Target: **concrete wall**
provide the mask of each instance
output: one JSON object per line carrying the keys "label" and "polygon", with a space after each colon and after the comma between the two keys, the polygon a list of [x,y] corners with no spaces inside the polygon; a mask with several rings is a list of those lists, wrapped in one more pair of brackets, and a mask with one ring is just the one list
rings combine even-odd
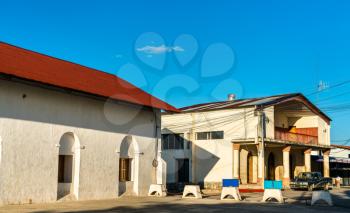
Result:
{"label": "concrete wall", "polygon": [[[0,202],[8,204],[21,203],[28,203],[31,199],[32,203],[57,201],[57,184],[59,145],[61,137],[66,133],[72,133],[77,136],[80,143],[80,168],[78,194],[78,200],[91,199],[116,198],[118,194],[118,176],[120,144],[127,135],[132,135],[138,144],[141,153],[140,158],[142,165],[139,169],[139,195],[146,195],[150,183],[154,180],[152,163],[155,153],[155,122],[161,122],[156,119],[153,111],[127,104],[120,104],[111,103],[107,105],[102,101],[92,99],[6,81],[0,79],[0,123],[1,151],[0,178]],[[159,110],[155,113],[160,114]]]}

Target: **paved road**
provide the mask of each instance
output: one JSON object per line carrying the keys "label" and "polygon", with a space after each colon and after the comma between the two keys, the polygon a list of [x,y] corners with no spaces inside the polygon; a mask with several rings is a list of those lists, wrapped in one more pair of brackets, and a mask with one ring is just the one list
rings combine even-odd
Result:
{"label": "paved road", "polygon": [[284,212],[308,212],[313,213],[328,212],[350,212],[350,189],[344,189],[340,190],[332,190],[332,195],[335,205],[334,207],[329,207],[324,205],[310,206],[308,201],[311,197],[311,193],[303,191],[284,191],[283,194],[286,198],[286,204],[266,203],[260,203],[262,193],[251,193],[241,194],[246,199],[242,202],[220,201],[218,195],[204,196],[204,199],[200,200],[186,199],[181,199],[181,196],[171,196],[164,198],[136,197],[124,197],[119,199],[109,200],[90,201],[70,202],[46,204],[18,205],[13,205],[0,207],[0,212],[83,212],[89,213],[92,212],[158,212],[164,213],[173,212],[201,212],[205,211],[212,212]]}

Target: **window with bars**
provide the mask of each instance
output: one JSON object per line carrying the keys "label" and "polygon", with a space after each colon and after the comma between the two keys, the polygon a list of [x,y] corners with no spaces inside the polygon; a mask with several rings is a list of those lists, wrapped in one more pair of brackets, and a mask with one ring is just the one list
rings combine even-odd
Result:
{"label": "window with bars", "polygon": [[121,158],[119,161],[119,181],[122,182],[131,181],[131,160],[133,159],[127,158]]}
{"label": "window with bars", "polygon": [[[162,148],[163,150],[174,149],[184,149],[185,145],[185,143],[184,134],[180,133],[181,134],[162,134]],[[188,148],[188,145],[187,146]]]}
{"label": "window with bars", "polygon": [[196,135],[196,140],[209,140],[214,139],[212,140],[219,139],[224,139],[224,131],[212,131],[208,132],[197,132]]}

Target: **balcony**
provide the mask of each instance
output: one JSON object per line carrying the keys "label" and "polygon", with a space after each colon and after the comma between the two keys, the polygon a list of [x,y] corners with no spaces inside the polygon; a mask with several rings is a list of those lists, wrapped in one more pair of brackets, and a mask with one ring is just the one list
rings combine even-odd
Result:
{"label": "balcony", "polygon": [[318,144],[318,128],[296,128],[294,127],[290,129],[275,127],[275,139],[285,141],[297,142],[298,143],[316,145]]}

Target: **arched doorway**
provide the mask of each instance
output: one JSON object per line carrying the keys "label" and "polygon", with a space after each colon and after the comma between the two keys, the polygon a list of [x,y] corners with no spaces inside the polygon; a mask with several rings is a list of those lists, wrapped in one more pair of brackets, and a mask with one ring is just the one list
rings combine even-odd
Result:
{"label": "arched doorway", "polygon": [[119,163],[118,192],[118,196],[127,195],[139,195],[139,181],[140,153],[141,155],[137,142],[133,136],[126,136],[123,140],[120,146],[119,151]]}
{"label": "arched doorway", "polygon": [[267,164],[268,162],[267,175],[267,179],[270,180],[275,180],[275,159],[273,153],[270,153],[268,157],[268,161]]}
{"label": "arched doorway", "polygon": [[78,199],[79,185],[79,180],[80,158],[80,143],[76,135],[72,133],[65,133],[61,138],[59,144],[58,167],[58,177],[57,196],[57,200],[67,196],[74,196],[70,198]]}
{"label": "arched doorway", "polygon": [[253,171],[253,156],[251,152],[249,152],[247,158],[247,183],[254,183],[253,174],[254,176]]}

